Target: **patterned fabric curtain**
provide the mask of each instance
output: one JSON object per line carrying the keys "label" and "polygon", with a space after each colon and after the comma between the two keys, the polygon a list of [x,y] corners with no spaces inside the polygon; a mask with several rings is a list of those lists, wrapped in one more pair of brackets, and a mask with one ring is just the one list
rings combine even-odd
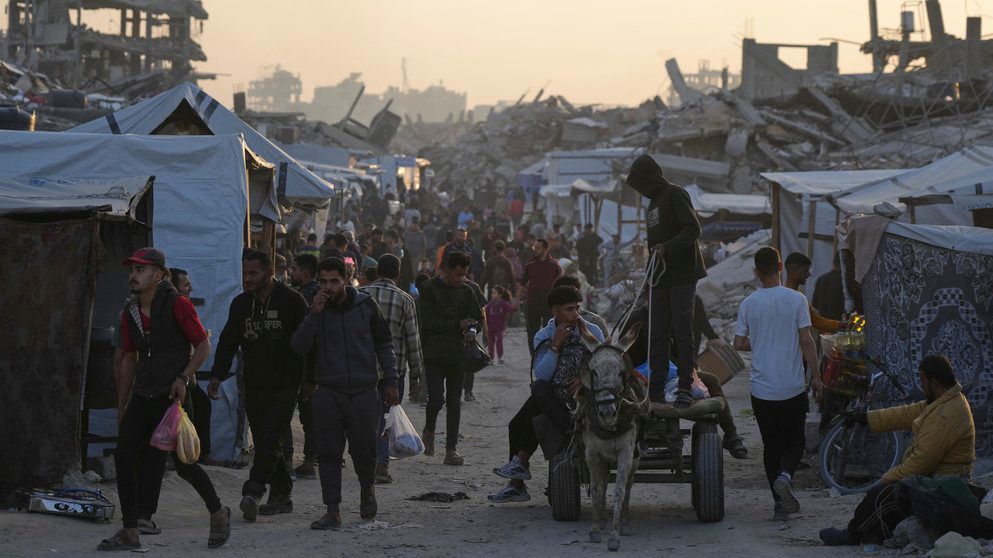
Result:
{"label": "patterned fabric curtain", "polygon": [[[977,453],[981,456],[993,455],[993,331],[993,257],[941,248],[885,233],[863,284],[863,300],[867,322],[868,354],[879,358],[921,399],[917,367],[923,356],[942,354],[949,358],[972,407],[977,433]],[[899,396],[884,381],[883,392],[887,399],[894,402]]]}
{"label": "patterned fabric curtain", "polygon": [[97,220],[81,220],[46,223],[32,223],[0,219],[0,282],[3,294],[0,298],[0,312],[6,325],[0,343],[0,454],[9,457],[0,460],[0,488],[20,487],[31,488],[59,482],[66,473],[80,468],[80,441],[79,424],[85,362],[100,245]]}

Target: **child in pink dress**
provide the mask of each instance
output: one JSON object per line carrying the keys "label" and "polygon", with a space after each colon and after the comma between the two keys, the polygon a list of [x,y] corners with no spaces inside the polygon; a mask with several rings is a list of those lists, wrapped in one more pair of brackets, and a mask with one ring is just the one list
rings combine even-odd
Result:
{"label": "child in pink dress", "polygon": [[484,307],[487,324],[487,334],[488,352],[491,358],[495,360],[497,364],[504,364],[503,357],[504,350],[503,345],[503,339],[509,317],[516,309],[506,288],[499,286],[493,287],[490,301]]}

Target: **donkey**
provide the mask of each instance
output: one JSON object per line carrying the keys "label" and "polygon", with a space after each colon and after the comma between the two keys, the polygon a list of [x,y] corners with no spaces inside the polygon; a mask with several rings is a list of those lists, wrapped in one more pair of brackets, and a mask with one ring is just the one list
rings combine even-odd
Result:
{"label": "donkey", "polygon": [[580,371],[580,380],[584,389],[576,412],[577,418],[576,432],[581,436],[585,459],[590,475],[593,510],[593,524],[589,533],[590,542],[599,543],[602,538],[601,532],[606,510],[606,494],[611,468],[617,468],[613,504],[613,521],[608,542],[609,551],[619,550],[622,525],[628,522],[630,493],[639,459],[636,453],[636,446],[642,423],[650,411],[645,384],[636,373],[626,352],[637,339],[642,324],[638,323],[616,343],[609,340],[593,349],[587,362]]}

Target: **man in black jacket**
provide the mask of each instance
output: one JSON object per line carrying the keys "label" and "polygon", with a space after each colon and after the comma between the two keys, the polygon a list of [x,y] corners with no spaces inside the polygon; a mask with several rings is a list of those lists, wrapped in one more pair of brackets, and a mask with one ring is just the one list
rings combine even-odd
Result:
{"label": "man in black jacket", "polygon": [[461,411],[461,398],[466,376],[464,355],[466,344],[482,329],[483,317],[479,302],[472,288],[464,281],[472,261],[467,253],[455,251],[446,256],[444,276],[432,278],[422,285],[417,303],[425,365],[425,373],[428,391],[428,400],[423,438],[426,455],[434,455],[434,440],[437,417],[444,405],[446,409],[446,451],[445,464],[458,466],[463,464],[463,458],[456,451],[459,434]]}
{"label": "man in black jacket", "polygon": [[321,291],[316,295],[308,315],[292,338],[293,349],[299,354],[312,356],[315,364],[306,381],[311,393],[322,494],[328,512],[310,525],[313,530],[339,529],[342,524],[340,512],[341,492],[341,462],[346,442],[360,483],[360,514],[363,519],[373,519],[378,511],[374,489],[379,421],[383,413],[383,405],[392,406],[399,403],[397,362],[389,325],[375,299],[348,285],[345,264],[341,258],[328,258],[320,263],[318,274]]}
{"label": "man in black jacket", "polygon": [[[245,291],[232,301],[227,322],[220,335],[208,391],[211,398],[217,398],[220,382],[227,378],[234,355],[241,347],[245,368],[245,407],[255,446],[253,465],[242,491],[243,497],[240,505],[245,521],[254,522],[258,514],[271,515],[292,512],[292,481],[281,449],[283,437],[290,425],[304,371],[304,359],[293,351],[289,341],[307,313],[307,303],[299,293],[274,279],[272,261],[267,253],[249,250],[243,257],[243,280]],[[266,485],[271,485],[268,502],[260,506],[259,501],[266,491]]]}
{"label": "man in black jacket", "polygon": [[[664,266],[659,284],[653,289],[650,303],[651,311],[651,353],[648,357],[652,371],[667,371],[670,358],[670,340],[674,342],[678,351],[676,362],[679,376],[679,389],[675,403],[676,408],[689,408],[693,400],[690,390],[696,350],[693,346],[693,316],[696,282],[706,276],[704,260],[697,241],[701,233],[701,226],[688,194],[683,188],[671,183],[663,176],[661,168],[649,154],[638,156],[631,167],[626,182],[631,187],[650,200],[647,217],[647,235],[648,247],[662,258]],[[654,401],[664,401],[665,374],[652,374],[649,397]]]}
{"label": "man in black jacket", "polygon": [[[294,259],[293,265],[290,270],[292,286],[303,296],[309,307],[320,288],[316,279],[319,260],[311,254],[301,254]],[[304,462],[293,471],[298,479],[314,479],[316,475],[315,466],[316,458],[311,424],[313,420],[310,403],[302,398],[305,392],[301,391],[301,396],[298,400],[299,418],[304,434]],[[283,456],[291,464],[294,451],[292,426],[284,436],[283,447]],[[327,237],[333,240],[333,236]]]}

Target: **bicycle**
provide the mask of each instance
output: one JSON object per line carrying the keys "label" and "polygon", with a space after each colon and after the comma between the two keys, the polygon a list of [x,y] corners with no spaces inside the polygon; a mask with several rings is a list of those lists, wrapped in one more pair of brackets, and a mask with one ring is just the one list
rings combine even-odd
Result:
{"label": "bicycle", "polygon": [[[842,495],[867,492],[880,484],[883,474],[900,463],[906,444],[905,433],[895,431],[874,433],[866,426],[845,423],[843,411],[832,420],[830,429],[822,441],[819,454],[821,476],[828,487],[836,490]],[[845,407],[845,411],[868,410],[873,401],[877,386],[883,377],[889,380],[901,395],[901,400],[909,400],[910,393],[900,382],[897,377],[876,359],[868,358],[867,362],[879,371],[870,375],[867,388],[849,401]]]}

